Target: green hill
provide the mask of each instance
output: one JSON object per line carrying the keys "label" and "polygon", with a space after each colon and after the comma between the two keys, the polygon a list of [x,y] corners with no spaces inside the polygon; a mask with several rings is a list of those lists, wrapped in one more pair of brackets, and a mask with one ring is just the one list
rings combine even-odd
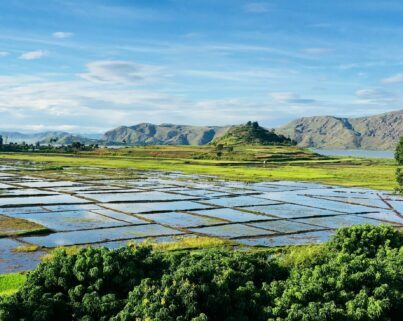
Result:
{"label": "green hill", "polygon": [[401,136],[403,136],[403,110],[402,110],[377,115],[357,118],[342,118],[329,116],[306,117],[295,120],[280,128],[276,129],[277,133],[288,136],[297,142],[300,147],[311,147],[325,149],[355,149],[378,150],[394,150]]}
{"label": "green hill", "polygon": [[245,124],[231,127],[224,135],[213,140],[214,145],[257,145],[295,145],[295,143],[290,139],[282,135],[274,133],[274,130],[268,130],[260,126],[257,122],[252,122],[250,121]]}

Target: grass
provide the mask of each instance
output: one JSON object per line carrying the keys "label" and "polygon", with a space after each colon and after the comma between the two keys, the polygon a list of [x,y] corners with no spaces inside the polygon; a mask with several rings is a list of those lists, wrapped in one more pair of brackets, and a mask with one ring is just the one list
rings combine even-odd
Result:
{"label": "grass", "polygon": [[[250,182],[280,180],[310,181],[341,186],[358,187],[364,187],[382,190],[393,190],[395,186],[395,175],[396,165],[393,160],[375,160],[359,158],[341,157],[321,157],[311,152],[297,147],[283,146],[272,146],[268,147],[252,146],[239,147],[235,152],[243,155],[243,159],[232,160],[228,158],[214,159],[214,151],[211,147],[153,146],[148,148],[146,147],[126,148],[118,150],[100,149],[91,153],[85,152],[74,155],[62,154],[6,153],[0,154],[0,159],[6,160],[22,160],[47,163],[48,170],[51,166],[53,171],[45,170],[46,166],[39,171],[29,173],[44,177],[59,174],[58,178],[63,178],[63,172],[60,168],[72,166],[78,167],[82,166],[97,167],[110,169],[108,173],[115,169],[158,170],[163,171],[179,171],[189,174],[199,174],[212,175],[224,179],[245,181]],[[262,166],[265,159],[267,164]]]}
{"label": "grass", "polygon": [[0,215],[0,237],[20,236],[27,235],[34,235],[46,233],[51,231],[43,226],[27,220]]}
{"label": "grass", "polygon": [[228,240],[224,240],[219,238],[209,237],[185,237],[181,238],[178,238],[178,240],[174,242],[162,243],[151,243],[154,249],[158,250],[169,251],[184,250],[195,249],[199,249],[219,247],[229,246],[232,245],[232,242]]}
{"label": "grass", "polygon": [[39,250],[41,248],[38,245],[28,244],[20,246],[19,246],[13,249],[12,251],[17,253],[22,252],[35,252]]}
{"label": "grass", "polygon": [[280,259],[280,264],[286,267],[296,267],[296,266],[300,267],[311,266],[313,262],[318,262],[318,258],[324,255],[325,248],[324,244],[313,244],[311,245],[293,246],[285,247],[283,248]]}
{"label": "grass", "polygon": [[13,273],[9,274],[6,274],[0,275],[0,297],[9,296],[17,292],[20,287],[24,284],[26,279],[26,275],[25,274],[17,273]]}

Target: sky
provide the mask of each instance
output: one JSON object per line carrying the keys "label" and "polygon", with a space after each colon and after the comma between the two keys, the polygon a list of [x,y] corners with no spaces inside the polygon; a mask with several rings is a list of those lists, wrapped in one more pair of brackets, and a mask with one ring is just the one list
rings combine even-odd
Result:
{"label": "sky", "polygon": [[270,0],[266,1],[228,0],[9,0],[0,2],[0,130],[24,131],[62,130],[78,133],[99,133],[121,125],[132,125],[143,122],[200,125],[225,125],[242,123],[251,120],[270,128],[282,125],[298,117],[325,115],[356,117],[403,109],[403,0]]}

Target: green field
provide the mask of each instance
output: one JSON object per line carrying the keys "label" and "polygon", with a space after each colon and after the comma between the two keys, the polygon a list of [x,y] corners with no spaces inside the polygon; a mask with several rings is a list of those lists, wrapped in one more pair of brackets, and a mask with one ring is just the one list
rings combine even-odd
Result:
{"label": "green field", "polygon": [[143,146],[120,149],[108,149],[102,148],[92,152],[80,152],[76,154],[60,154],[52,153],[48,154],[30,153],[0,153],[0,159],[5,161],[16,160],[43,162],[47,164],[42,172],[36,172],[35,174],[46,178],[50,173],[49,168],[58,168],[72,166],[88,166],[121,169],[126,168],[142,170],[179,171],[190,174],[200,174],[213,175],[225,179],[255,182],[260,181],[280,180],[311,181],[334,185],[364,187],[383,190],[393,190],[395,186],[395,176],[396,164],[394,160],[384,159],[371,159],[347,157],[327,157],[318,155],[307,150],[291,146],[247,146],[237,147],[230,151],[225,150],[218,157],[215,147],[209,146],[200,147],[186,146]]}
{"label": "green field", "polygon": [[0,297],[9,296],[13,294],[18,291],[18,290],[24,283],[27,277],[23,274],[17,273],[13,273],[11,274],[6,274],[0,275]]}

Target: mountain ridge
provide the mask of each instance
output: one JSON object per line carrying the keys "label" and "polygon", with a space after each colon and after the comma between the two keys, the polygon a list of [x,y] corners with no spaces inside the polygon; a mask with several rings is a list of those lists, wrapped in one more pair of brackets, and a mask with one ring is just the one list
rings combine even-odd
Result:
{"label": "mountain ridge", "polygon": [[400,110],[377,115],[352,118],[347,118],[331,116],[321,116],[305,117],[299,118],[281,127],[276,129],[276,132],[291,138],[297,142],[299,146],[327,149],[362,149],[385,150],[393,150],[401,136],[403,136],[403,110]]}
{"label": "mountain ridge", "polygon": [[[331,116],[320,116],[302,117],[292,121],[285,125],[275,129],[275,133],[288,137],[297,142],[298,146],[325,149],[351,149],[394,150],[399,139],[403,134],[403,109],[377,115],[352,118]],[[140,123],[132,126],[120,126],[105,132],[101,139],[96,139],[77,134],[60,131],[51,131],[29,134],[10,131],[0,131],[1,135],[9,142],[25,142],[29,144],[38,142],[42,144],[48,144],[52,141],[57,144],[70,144],[76,141],[86,144],[117,145],[206,145],[221,137],[236,125],[228,126],[206,126],[180,125],[164,123],[159,125],[148,123]]]}

